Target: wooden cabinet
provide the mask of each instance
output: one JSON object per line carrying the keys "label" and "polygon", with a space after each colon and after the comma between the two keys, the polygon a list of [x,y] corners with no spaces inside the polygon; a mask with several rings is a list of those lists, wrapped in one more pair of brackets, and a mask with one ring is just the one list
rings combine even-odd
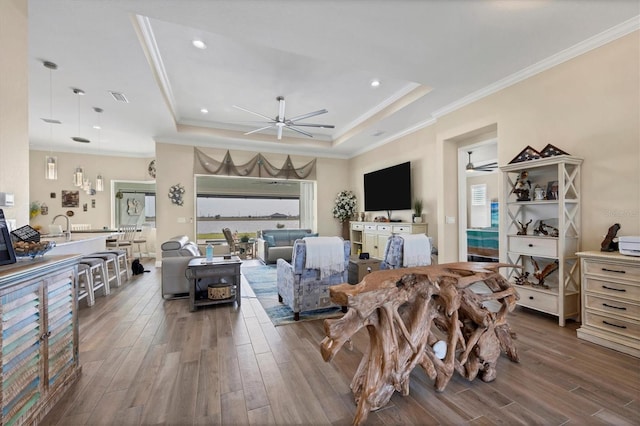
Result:
{"label": "wooden cabinet", "polygon": [[375,258],[365,259],[352,258],[349,262],[348,277],[348,283],[353,284],[357,284],[362,281],[365,275],[371,272],[379,270],[381,261]]}
{"label": "wooden cabinet", "polygon": [[1,399],[2,403],[1,424],[37,423],[78,377],[80,370],[78,359],[77,292],[76,268],[78,256],[68,255],[46,257],[40,260],[21,262],[0,268],[0,315],[2,319],[2,337],[1,341],[2,371],[0,379],[2,383]]}
{"label": "wooden cabinet", "polygon": [[578,337],[640,358],[640,257],[627,256],[617,253],[597,252],[580,252],[582,276],[581,280],[582,290],[582,325],[577,331]]}
{"label": "wooden cabinet", "polygon": [[[506,268],[509,280],[516,283],[520,298],[517,304],[557,316],[559,325],[563,327],[567,318],[580,318],[580,295],[579,264],[576,253],[580,248],[581,234],[580,225],[581,159],[566,155],[560,155],[501,166],[504,193],[500,216],[504,226],[501,235],[501,246],[507,248],[501,255],[502,262],[518,265],[522,268]],[[526,188],[530,188],[529,197],[516,195],[524,179]],[[535,274],[545,270],[555,270],[545,277],[542,284]],[[536,198],[534,192],[535,187],[545,196]],[[524,171],[526,178],[522,179]]]}
{"label": "wooden cabinet", "polygon": [[359,252],[365,252],[370,254],[370,257],[381,259],[383,258],[386,244],[389,237],[394,234],[427,234],[428,230],[428,225],[424,223],[384,222],[350,222],[351,254],[357,257]]}

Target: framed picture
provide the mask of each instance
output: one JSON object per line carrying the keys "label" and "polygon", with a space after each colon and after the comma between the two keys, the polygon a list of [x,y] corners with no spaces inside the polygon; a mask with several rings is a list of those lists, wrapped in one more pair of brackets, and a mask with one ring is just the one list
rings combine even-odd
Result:
{"label": "framed picture", "polygon": [[546,198],[548,200],[557,200],[558,198],[558,182],[559,181],[555,180],[547,183]]}
{"label": "framed picture", "polygon": [[61,193],[62,203],[62,207],[79,207],[79,192],[78,190],[72,191],[62,190]]}

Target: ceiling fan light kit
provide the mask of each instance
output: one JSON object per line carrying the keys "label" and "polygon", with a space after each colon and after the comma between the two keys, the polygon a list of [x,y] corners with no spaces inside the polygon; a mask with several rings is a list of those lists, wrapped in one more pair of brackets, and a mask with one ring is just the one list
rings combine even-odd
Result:
{"label": "ceiling fan light kit", "polygon": [[328,112],[326,109],[319,110],[296,116],[288,119],[285,114],[285,108],[286,106],[284,96],[279,96],[275,98],[279,103],[278,115],[274,118],[234,105],[234,108],[256,115],[266,120],[266,126],[260,127],[244,134],[248,135],[272,128],[276,128],[277,132],[277,139],[281,141],[282,137],[283,129],[291,130],[304,135],[313,139],[313,134],[298,128],[301,127],[329,128],[334,128],[334,125],[322,124],[312,124],[300,123],[298,122],[318,115],[324,114]]}

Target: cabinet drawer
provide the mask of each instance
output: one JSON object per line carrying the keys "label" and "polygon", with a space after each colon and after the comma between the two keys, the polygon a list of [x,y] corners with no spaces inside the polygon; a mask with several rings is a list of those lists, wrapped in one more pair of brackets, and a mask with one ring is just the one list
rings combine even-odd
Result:
{"label": "cabinet drawer", "polygon": [[614,279],[618,279],[620,278],[640,282],[640,267],[636,266],[613,263],[588,259],[584,263],[584,274],[592,274],[602,276],[610,277]]}
{"label": "cabinet drawer", "polygon": [[365,230],[375,231],[377,229],[377,225],[372,224],[368,224],[366,225],[365,226]]}
{"label": "cabinet drawer", "polygon": [[214,267],[205,267],[201,268],[195,267],[190,268],[193,278],[220,277],[240,275],[240,269],[239,265],[218,265]]}
{"label": "cabinet drawer", "polygon": [[547,257],[557,257],[558,253],[557,246],[558,240],[555,238],[546,238],[522,236],[509,236],[509,251],[520,253],[527,255],[531,255]]}
{"label": "cabinet drawer", "polygon": [[606,314],[602,314],[587,310],[585,314],[585,323],[590,326],[629,337],[635,339],[640,339],[640,322],[629,320],[621,319],[617,317],[609,316]]}
{"label": "cabinet drawer", "polygon": [[361,223],[352,223],[351,225],[351,229],[354,230],[362,230],[364,229],[364,225]]}
{"label": "cabinet drawer", "polygon": [[391,229],[391,225],[377,225],[377,231],[384,232],[389,232]]}
{"label": "cabinet drawer", "polygon": [[395,233],[410,233],[413,231],[412,230],[411,226],[407,225],[395,225],[393,226],[392,227],[392,232]]}
{"label": "cabinet drawer", "polygon": [[519,305],[524,306],[549,313],[554,314],[558,314],[558,296],[553,294],[545,293],[537,291],[521,286],[516,286],[516,289],[519,294],[520,298],[518,302]]}
{"label": "cabinet drawer", "polygon": [[640,319],[640,305],[630,303],[614,299],[610,299],[602,296],[591,294],[586,294],[585,299],[585,308],[589,310],[595,310],[602,311],[634,319]]}
{"label": "cabinet drawer", "polygon": [[636,300],[634,301],[640,300],[640,285],[630,284],[597,279],[598,278],[588,277],[585,280],[585,291],[593,293],[597,293],[601,295],[613,296],[621,299]]}

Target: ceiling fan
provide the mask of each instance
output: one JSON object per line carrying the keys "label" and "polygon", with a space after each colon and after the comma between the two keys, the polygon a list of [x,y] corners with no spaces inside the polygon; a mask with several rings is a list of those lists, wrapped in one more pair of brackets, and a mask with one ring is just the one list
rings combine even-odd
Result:
{"label": "ceiling fan", "polygon": [[271,118],[265,115],[234,105],[233,107],[266,119],[268,125],[243,134],[247,135],[251,134],[275,127],[277,130],[277,139],[281,141],[283,129],[286,128],[304,135],[313,138],[312,134],[297,128],[301,127],[332,128],[336,127],[334,125],[320,124],[309,124],[299,123],[299,121],[329,112],[325,109],[323,109],[289,118],[285,117],[285,101],[283,96],[279,96],[275,99],[279,102],[279,109],[278,114],[275,118]]}
{"label": "ceiling fan", "polygon": [[477,168],[471,161],[471,157],[472,151],[468,151],[469,159],[468,163],[466,166],[466,170],[467,172],[478,171],[485,171],[487,172],[495,170],[498,167],[497,162],[493,162],[477,166]]}

